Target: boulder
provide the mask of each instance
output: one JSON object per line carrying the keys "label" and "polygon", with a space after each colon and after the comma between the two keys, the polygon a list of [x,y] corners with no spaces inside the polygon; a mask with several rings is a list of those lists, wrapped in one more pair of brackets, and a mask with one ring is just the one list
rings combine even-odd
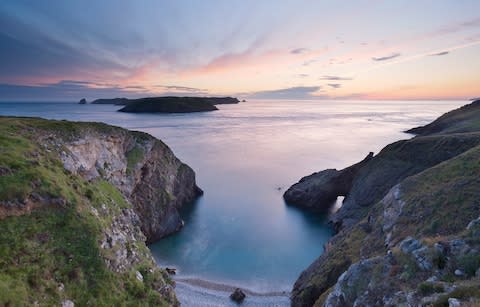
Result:
{"label": "boulder", "polygon": [[177,269],[173,268],[166,267],[165,269],[167,273],[171,275],[175,275],[176,274],[176,270]]}
{"label": "boulder", "polygon": [[448,306],[451,307],[460,307],[461,305],[459,300],[455,298],[449,298],[448,301]]}
{"label": "boulder", "polygon": [[246,295],[240,288],[236,288],[232,294],[230,295],[230,299],[231,299],[236,302],[239,303],[243,302],[244,298],[245,300]]}
{"label": "boulder", "polygon": [[87,102],[85,98],[82,98],[79,102],[78,104],[87,104]]}

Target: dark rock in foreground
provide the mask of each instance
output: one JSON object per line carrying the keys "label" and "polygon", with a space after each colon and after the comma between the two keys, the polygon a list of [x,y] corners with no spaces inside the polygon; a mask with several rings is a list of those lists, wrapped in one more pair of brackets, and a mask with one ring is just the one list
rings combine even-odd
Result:
{"label": "dark rock in foreground", "polygon": [[239,288],[236,288],[235,290],[230,296],[231,299],[236,302],[239,303],[243,302],[246,296],[244,292]]}
{"label": "dark rock in foreground", "polygon": [[125,98],[114,98],[110,99],[97,99],[90,103],[95,104],[105,104],[122,105],[126,105],[132,100]]}
{"label": "dark rock in foreground", "polygon": [[335,169],[329,169],[304,177],[297,183],[292,186],[285,192],[283,196],[287,204],[315,211],[325,211],[329,209],[338,196],[347,196],[352,187],[353,180],[360,169],[370,161],[374,157],[371,151],[362,161],[356,164],[339,171]]}
{"label": "dark rock in foreground", "polygon": [[78,104],[87,104],[87,102],[85,98],[84,98],[80,100]]}

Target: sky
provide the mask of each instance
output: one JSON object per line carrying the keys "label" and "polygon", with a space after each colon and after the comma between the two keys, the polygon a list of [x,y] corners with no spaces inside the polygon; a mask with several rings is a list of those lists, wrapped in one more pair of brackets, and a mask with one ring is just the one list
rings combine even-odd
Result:
{"label": "sky", "polygon": [[391,0],[311,1],[267,0],[143,0],[139,1],[105,0],[100,1],[16,0],[1,0],[0,5],[0,101],[75,101],[85,97],[89,100],[99,98],[174,95],[204,96],[229,95],[245,98],[274,99],[384,99],[400,100],[413,99],[467,99],[480,96],[480,0]]}

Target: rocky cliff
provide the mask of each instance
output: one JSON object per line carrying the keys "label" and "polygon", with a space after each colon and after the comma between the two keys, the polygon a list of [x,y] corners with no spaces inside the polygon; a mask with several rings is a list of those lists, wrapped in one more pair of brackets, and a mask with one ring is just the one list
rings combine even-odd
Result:
{"label": "rocky cliff", "polygon": [[[477,228],[480,211],[480,190],[478,186],[480,175],[478,161],[480,150],[479,105],[476,101],[470,105],[449,113],[455,116],[443,116],[428,130],[416,130],[423,133],[409,140],[397,142],[387,146],[377,155],[362,165],[356,173],[341,209],[332,217],[337,233],[326,246],[325,252],[301,274],[292,291],[292,306],[350,306],[445,305],[463,302],[479,304],[480,244]],[[328,184],[319,189],[330,189]]]}
{"label": "rocky cliff", "polygon": [[74,174],[78,174],[88,180],[103,179],[115,186],[132,203],[134,211],[140,216],[142,232],[147,236],[147,242],[153,242],[180,229],[183,224],[178,212],[182,205],[192,201],[203,192],[196,186],[194,173],[192,169],[177,159],[169,148],[163,143],[147,134],[112,128],[106,125],[96,124],[96,128],[92,129],[92,125],[77,123],[77,136],[69,135],[69,141],[61,137],[59,144],[56,137],[48,137],[43,141],[64,149],[60,152],[60,157],[65,169]]}
{"label": "rocky cliff", "polygon": [[189,167],[177,159],[165,144],[148,135],[102,124],[1,117],[0,122],[0,259],[0,305],[54,305],[74,303],[80,305],[122,305],[126,304],[155,305],[177,305],[172,282],[164,271],[158,268],[145,244],[177,231],[183,224],[177,211],[181,206],[194,200],[201,191],[195,184],[195,174]]}

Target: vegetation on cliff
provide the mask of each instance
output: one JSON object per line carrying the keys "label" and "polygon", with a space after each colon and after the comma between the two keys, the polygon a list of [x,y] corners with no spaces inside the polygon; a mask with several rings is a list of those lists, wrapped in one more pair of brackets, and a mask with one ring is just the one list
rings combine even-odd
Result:
{"label": "vegetation on cliff", "polygon": [[[166,273],[157,267],[145,243],[147,238],[141,228],[152,226],[150,222],[142,218],[142,214],[163,217],[159,212],[175,212],[174,208],[190,200],[198,192],[191,169],[179,162],[165,145],[145,134],[132,132],[102,124],[0,117],[0,229],[0,305],[57,305],[71,301],[78,305],[124,306],[153,305],[165,306],[177,304],[172,283]],[[159,179],[151,184],[156,189],[163,183],[164,195],[169,194],[170,203],[161,203],[159,199],[144,213],[137,207],[134,189],[140,185],[135,180],[142,170]],[[165,168],[160,170],[149,160],[162,158]],[[160,177],[171,175],[175,178],[173,183]],[[81,148],[89,150],[91,157],[82,154]],[[119,161],[113,161],[114,154],[118,154]],[[147,169],[145,163],[156,168]]]}
{"label": "vegetation on cliff", "polygon": [[292,305],[297,306],[379,305],[392,306],[404,304],[415,304],[447,306],[449,299],[476,304],[480,303],[480,235],[480,191],[479,187],[480,169],[480,129],[477,125],[480,119],[480,103],[475,103],[448,113],[429,125],[427,130],[415,130],[422,134],[410,140],[397,142],[386,147],[358,171],[341,209],[333,218],[338,232],[326,246],[326,251],[300,275],[292,292]]}

